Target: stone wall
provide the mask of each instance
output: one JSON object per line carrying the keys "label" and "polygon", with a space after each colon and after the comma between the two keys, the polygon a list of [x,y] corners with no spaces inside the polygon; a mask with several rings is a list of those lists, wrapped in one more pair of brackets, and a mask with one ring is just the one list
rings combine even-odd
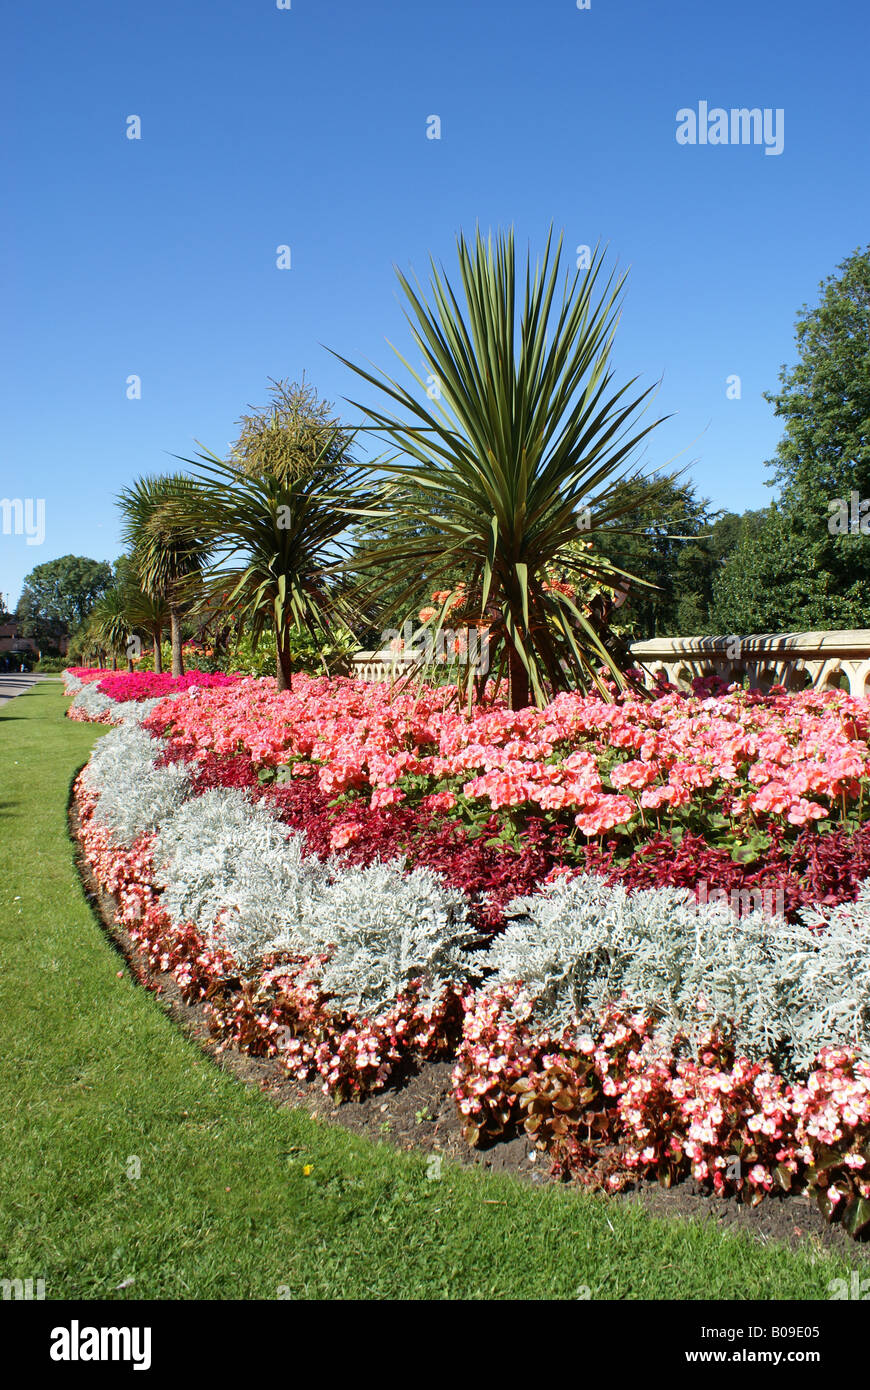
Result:
{"label": "stone wall", "polygon": [[[716,674],[730,683],[748,676],[752,685],[764,689],[778,683],[793,691],[810,686],[817,688],[842,688],[857,696],[870,695],[870,629],[705,638],[659,638],[633,644],[631,651],[652,685],[656,672],[663,670],[669,681],[686,690],[694,677]],[[352,659],[350,674],[358,679],[386,682],[402,677],[414,663],[408,658],[397,657],[388,651],[359,651]]]}
{"label": "stone wall", "polygon": [[687,638],[658,638],[633,644],[632,649],[637,664],[648,674],[650,684],[658,671],[664,671],[669,681],[685,689],[694,677],[716,674],[728,681],[742,682],[747,675],[751,685],[765,689],[776,683],[794,691],[810,686],[817,689],[842,688],[857,696],[870,695],[870,629],[756,635],[747,637]]}

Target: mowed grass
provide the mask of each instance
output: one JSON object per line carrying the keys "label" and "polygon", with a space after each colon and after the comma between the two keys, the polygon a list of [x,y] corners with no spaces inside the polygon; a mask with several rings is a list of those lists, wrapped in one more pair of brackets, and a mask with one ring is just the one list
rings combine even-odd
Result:
{"label": "mowed grass", "polygon": [[405,1155],[273,1104],[220,1071],[168,1020],[154,996],[132,983],[95,920],[78,884],[65,820],[69,783],[103,729],[64,720],[65,701],[58,685],[43,685],[0,709],[0,1278],[44,1278],[47,1298],[123,1299],[578,1298],[586,1288],[593,1299],[825,1299],[828,1281],[849,1272],[840,1258],[767,1246],[699,1222],[653,1219],[632,1206],[555,1187],[537,1191],[506,1178],[445,1166],[440,1180],[428,1180],[425,1156]]}

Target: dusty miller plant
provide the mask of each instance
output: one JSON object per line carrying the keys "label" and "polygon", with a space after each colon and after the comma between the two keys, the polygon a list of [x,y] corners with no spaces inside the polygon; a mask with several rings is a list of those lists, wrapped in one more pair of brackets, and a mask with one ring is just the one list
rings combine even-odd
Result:
{"label": "dusty miller plant", "polygon": [[316,899],[326,890],[327,871],[316,858],[304,856],[302,837],[284,827],[266,807],[252,802],[246,793],[233,789],[213,789],[179,807],[162,825],[154,847],[155,881],[163,890],[162,903],[174,921],[193,923],[209,941],[226,945],[239,967],[251,970],[262,956],[277,951],[311,955],[313,941],[308,926]]}
{"label": "dusty miller plant", "polygon": [[659,888],[630,892],[589,874],[559,881],[534,896],[514,901],[507,909],[508,926],[486,955],[491,984],[522,983],[539,1026],[559,1029],[622,998],[632,1008],[658,1011],[663,1041],[682,1031],[694,1039],[714,1024],[734,1027],[738,1051],[752,1058],[770,1057],[787,1071],[805,1070],[822,1044],[849,1043],[870,1053],[870,895],[824,913],[825,930],[813,934],[805,921],[792,926],[756,911],[737,919],[725,907],[698,903],[687,889]]}
{"label": "dusty miller plant", "polygon": [[153,738],[136,723],[124,722],[113,729],[99,740],[82,775],[83,786],[98,797],[94,815],[96,823],[106,826],[120,843],[130,847],[140,835],[152,833],[190,796],[190,779],[185,766],[175,764],[157,768],[156,760],[165,746],[164,741]]}
{"label": "dusty miller plant", "polygon": [[468,921],[468,904],[461,891],[447,887],[434,872],[420,868],[405,873],[400,860],[361,868],[334,867],[330,889],[316,905],[312,927],[320,949],[331,952],[321,975],[322,987],[350,1012],[375,1018],[389,1009],[401,992],[414,980],[422,981],[422,999],[434,999],[448,982],[458,984],[471,977],[475,966],[466,951],[476,937]]}

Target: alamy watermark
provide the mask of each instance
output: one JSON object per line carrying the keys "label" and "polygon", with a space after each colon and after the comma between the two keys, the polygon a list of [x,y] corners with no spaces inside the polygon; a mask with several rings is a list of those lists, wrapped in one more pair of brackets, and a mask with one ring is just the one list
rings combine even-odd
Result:
{"label": "alamy watermark", "polygon": [[0,1280],[0,1295],[3,1301],[13,1300],[18,1301],[41,1301],[45,1299],[45,1280],[41,1278],[12,1279],[4,1278]]}
{"label": "alamy watermark", "polygon": [[851,535],[870,535],[870,499],[862,499],[857,490],[852,490],[848,498],[835,498],[827,503],[829,515],[827,525],[829,533],[834,536]]}
{"label": "alamy watermark", "polygon": [[784,148],[784,108],[732,108],[710,107],[707,101],[701,100],[696,108],[682,108],[676,112],[676,142],[682,145],[764,145],[765,155],[780,155]]}
{"label": "alamy watermark", "polygon": [[50,1358],[56,1362],[85,1361],[114,1362],[130,1362],[135,1371],[151,1368],[151,1327],[129,1327],[81,1326],[77,1319],[73,1319],[69,1326],[56,1326],[51,1332]]}
{"label": "alamy watermark", "polygon": [[45,539],[45,499],[22,498],[1,498],[0,503],[0,515],[2,515],[2,535],[25,535],[27,545],[42,545]]}
{"label": "alamy watermark", "polygon": [[490,668],[489,633],[473,627],[456,629],[441,627],[436,632],[427,626],[416,628],[408,619],[402,629],[388,628],[382,632],[380,642],[381,650],[395,653],[396,658],[409,658],[423,665],[457,665],[470,667],[476,675],[487,675]]}
{"label": "alamy watermark", "polygon": [[721,916],[736,920],[753,912],[759,913],[769,919],[785,917],[785,901],[783,889],[749,888],[716,889],[710,890],[707,881],[700,881],[698,885],[697,902],[697,910],[704,908],[715,908]]}
{"label": "alamy watermark", "polygon": [[852,1269],[848,1283],[845,1278],[836,1278],[830,1281],[827,1286],[830,1300],[834,1301],[838,1300],[865,1301],[870,1300],[870,1278],[861,1278],[858,1271]]}

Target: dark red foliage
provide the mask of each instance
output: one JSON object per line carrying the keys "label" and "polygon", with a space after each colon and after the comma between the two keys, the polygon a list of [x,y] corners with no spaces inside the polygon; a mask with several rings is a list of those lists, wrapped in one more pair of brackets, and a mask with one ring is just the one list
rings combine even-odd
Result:
{"label": "dark red foliage", "polygon": [[751,864],[736,863],[727,850],[708,846],[702,836],[686,834],[678,846],[665,836],[655,837],[639,847],[628,859],[616,859],[617,841],[611,841],[603,851],[596,845],[586,846],[586,867],[630,888],[681,886],[697,892],[700,882],[706,883],[708,895],[715,890],[760,890],[780,893],[787,917],[794,920],[800,907],[816,903],[833,904],[856,898],[861,881],[870,875],[870,822],[853,833],[839,829],[821,834],[809,826],[790,844],[783,843],[783,832],[776,827],[769,827],[774,843]]}

